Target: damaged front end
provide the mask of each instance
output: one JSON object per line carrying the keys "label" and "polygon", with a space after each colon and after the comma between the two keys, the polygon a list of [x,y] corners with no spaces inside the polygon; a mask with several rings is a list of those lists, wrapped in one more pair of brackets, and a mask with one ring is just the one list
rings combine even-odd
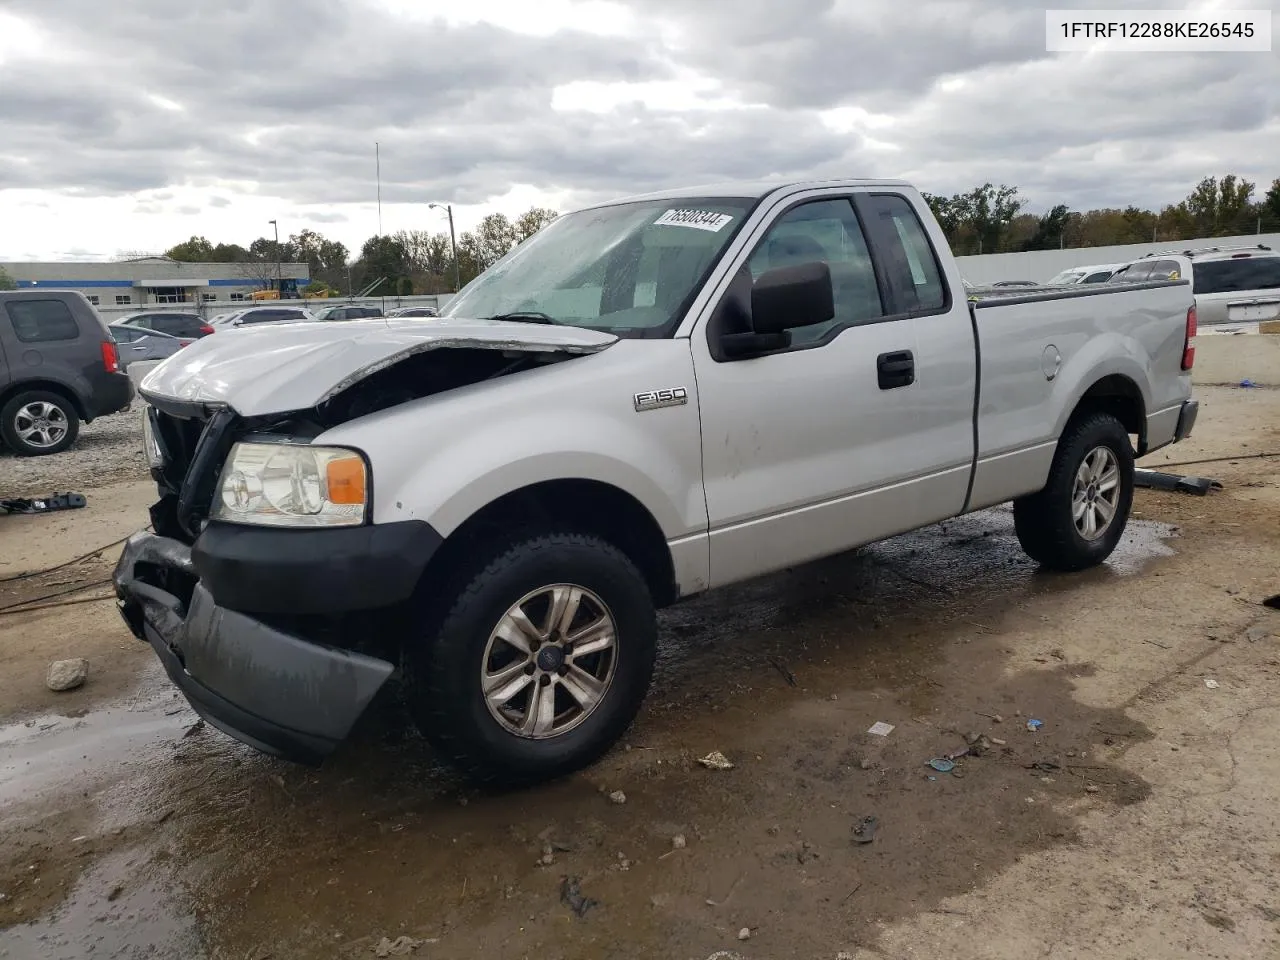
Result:
{"label": "damaged front end", "polygon": [[[248,381],[248,414],[240,410],[225,375],[210,389],[197,388],[189,370],[154,370],[140,390],[147,403],[145,448],[161,497],[151,509],[151,529],[131,536],[112,576],[120,611],[133,634],[153,647],[171,678],[201,716],[223,731],[263,751],[303,762],[316,763],[340,744],[399,663],[399,636],[423,571],[443,539],[423,520],[331,527],[274,527],[218,520],[213,509],[228,458],[237,442],[307,443],[333,427],[389,407],[567,359],[593,350],[558,350],[527,344],[520,350],[495,337],[462,347],[455,338],[448,349],[422,349],[418,343],[373,362],[359,362],[360,376],[331,367],[327,385],[313,375],[303,391],[294,371],[281,372],[289,397],[316,399],[315,405],[272,410],[264,401],[261,382]],[[225,363],[225,359],[194,357],[196,368]],[[255,345],[252,334],[241,341],[245,349]]]}

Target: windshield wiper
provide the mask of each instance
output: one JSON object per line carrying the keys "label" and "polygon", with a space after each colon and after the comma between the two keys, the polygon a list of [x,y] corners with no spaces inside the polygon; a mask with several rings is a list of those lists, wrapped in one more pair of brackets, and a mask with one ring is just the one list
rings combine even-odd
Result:
{"label": "windshield wiper", "polygon": [[536,311],[516,311],[484,318],[490,320],[534,323],[554,325],[558,323],[555,318],[545,313]]}

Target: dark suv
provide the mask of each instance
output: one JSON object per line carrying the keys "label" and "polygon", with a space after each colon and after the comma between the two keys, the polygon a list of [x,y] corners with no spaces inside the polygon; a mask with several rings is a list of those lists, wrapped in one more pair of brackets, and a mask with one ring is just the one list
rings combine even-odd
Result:
{"label": "dark suv", "polygon": [[180,312],[153,311],[134,314],[115,321],[114,324],[152,330],[185,340],[194,340],[214,332],[214,328],[198,315]]}
{"label": "dark suv", "polygon": [[129,405],[134,394],[129,377],[120,370],[118,350],[105,323],[84,296],[74,291],[0,291],[0,439],[19,455],[42,455],[60,452],[70,446],[78,435],[80,423],[120,411]]}

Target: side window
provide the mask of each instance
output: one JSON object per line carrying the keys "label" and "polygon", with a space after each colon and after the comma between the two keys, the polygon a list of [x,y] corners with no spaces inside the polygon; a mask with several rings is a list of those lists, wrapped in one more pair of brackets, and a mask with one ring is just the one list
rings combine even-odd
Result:
{"label": "side window", "polygon": [[1153,263],[1151,267],[1149,279],[1153,281],[1162,280],[1177,280],[1181,278],[1181,269],[1177,261],[1171,260],[1160,260]]}
{"label": "side window", "polygon": [[18,300],[8,304],[7,309],[16,337],[20,342],[29,343],[75,340],[79,335],[79,328],[66,303],[60,300]]}
{"label": "side window", "polygon": [[1118,282],[1138,282],[1150,279],[1154,263],[1143,261],[1141,262],[1136,262],[1117,274],[1114,279]]}
{"label": "side window", "polygon": [[894,194],[876,194],[869,198],[880,228],[877,239],[883,246],[891,281],[904,301],[905,309],[912,312],[938,311],[946,306],[947,294],[939,263],[923,225],[913,207],[904,197]]}
{"label": "side window", "polygon": [[1110,271],[1103,271],[1090,274],[1079,281],[1082,284],[1091,284],[1106,282],[1112,275]]}
{"label": "side window", "polygon": [[113,325],[111,331],[113,340],[122,343],[131,343],[139,338],[140,332],[124,325]]}
{"label": "side window", "polygon": [[867,243],[851,204],[846,198],[806,202],[787,212],[774,224],[749,259],[748,264],[753,280],[770,270],[816,261],[827,263],[831,273],[834,295],[835,315],[828,323],[793,329],[791,333],[792,343],[798,345],[819,340],[834,328],[871,321],[885,314]]}

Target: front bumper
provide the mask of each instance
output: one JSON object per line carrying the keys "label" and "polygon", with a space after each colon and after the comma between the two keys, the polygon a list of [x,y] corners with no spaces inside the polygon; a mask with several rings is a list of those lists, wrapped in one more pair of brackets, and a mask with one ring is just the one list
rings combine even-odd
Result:
{"label": "front bumper", "polygon": [[[317,763],[339,745],[393,671],[393,664],[381,659],[308,641],[218,604],[198,578],[190,547],[176,540],[139,531],[128,540],[112,577],[120,611],[133,634],[153,647],[169,675],[197,713],[218,729],[264,752],[305,763]],[[195,582],[187,600],[172,584]]]}

